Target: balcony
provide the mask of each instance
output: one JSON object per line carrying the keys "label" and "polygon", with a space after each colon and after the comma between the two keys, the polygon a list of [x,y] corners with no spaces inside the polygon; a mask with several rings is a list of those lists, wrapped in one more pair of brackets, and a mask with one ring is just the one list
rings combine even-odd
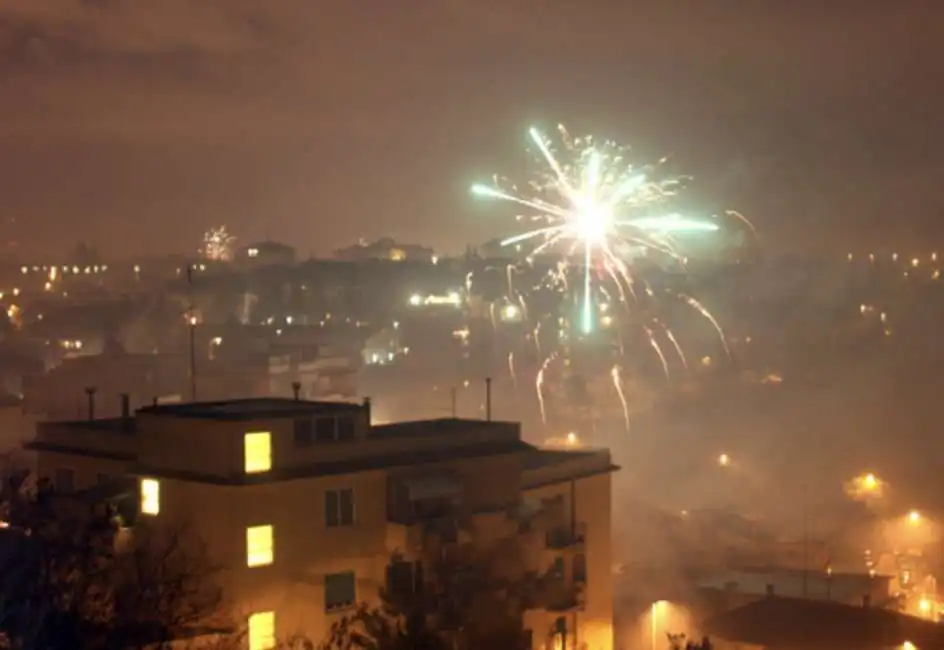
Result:
{"label": "balcony", "polygon": [[582,549],[585,541],[585,525],[577,525],[576,527],[566,526],[557,527],[547,531],[545,538],[546,548],[549,550],[560,551],[569,549],[578,550]]}
{"label": "balcony", "polygon": [[582,609],[584,605],[584,586],[567,580],[555,575],[549,575],[538,579],[526,600],[526,609],[542,609],[549,612],[562,613]]}

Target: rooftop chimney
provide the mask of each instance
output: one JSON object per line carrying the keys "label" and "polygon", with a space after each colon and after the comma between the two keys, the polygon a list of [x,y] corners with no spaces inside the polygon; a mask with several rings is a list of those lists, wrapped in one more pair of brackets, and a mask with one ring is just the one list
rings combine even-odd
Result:
{"label": "rooftop chimney", "polygon": [[87,396],[87,415],[89,421],[95,421],[95,395],[97,390],[94,386],[89,386],[84,389]]}
{"label": "rooftop chimney", "polygon": [[486,399],[485,403],[486,421],[492,421],[492,409],[491,396],[492,392],[491,387],[492,381],[491,377],[487,377],[485,381],[486,387]]}
{"label": "rooftop chimney", "polygon": [[131,418],[130,401],[130,396],[127,392],[120,395],[121,413],[122,426],[127,426]]}
{"label": "rooftop chimney", "polygon": [[366,413],[368,426],[371,424],[372,417],[371,414],[371,398],[368,396],[363,398],[363,408]]}
{"label": "rooftop chimney", "polygon": [[291,385],[295,401],[300,401],[300,396],[301,384],[299,381],[294,381]]}

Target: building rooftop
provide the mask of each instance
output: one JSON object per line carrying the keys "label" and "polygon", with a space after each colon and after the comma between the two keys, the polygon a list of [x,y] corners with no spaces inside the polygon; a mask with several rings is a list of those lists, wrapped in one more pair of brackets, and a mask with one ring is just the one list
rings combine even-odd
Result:
{"label": "building rooftop", "polygon": [[346,402],[332,402],[312,401],[289,398],[265,397],[206,402],[195,402],[153,405],[139,409],[137,413],[184,418],[232,421],[309,416],[321,414],[328,415],[353,412],[365,408],[361,404]]}
{"label": "building rooftop", "polygon": [[403,437],[401,438],[449,435],[459,435],[469,432],[479,431],[485,428],[512,430],[517,432],[520,426],[518,423],[511,422],[450,418],[397,422],[372,426],[369,437],[380,438]]}
{"label": "building rooftop", "polygon": [[598,454],[600,450],[583,449],[579,450],[558,450],[536,449],[535,453],[529,454],[525,457],[524,466],[525,470],[532,470],[547,467],[569,461],[578,458],[587,458],[592,457]]}

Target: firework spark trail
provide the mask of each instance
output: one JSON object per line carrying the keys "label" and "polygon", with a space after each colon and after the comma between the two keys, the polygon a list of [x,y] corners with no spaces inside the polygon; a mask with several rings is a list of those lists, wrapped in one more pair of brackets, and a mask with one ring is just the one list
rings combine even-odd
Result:
{"label": "firework spark trail", "polygon": [[662,326],[669,341],[672,343],[685,370],[689,369],[686,356],[671,330],[663,324]]}
{"label": "firework spark trail", "polygon": [[236,238],[228,232],[226,225],[211,228],[204,233],[201,247],[199,251],[206,259],[216,261],[228,261],[232,259],[233,255],[233,249]]}
{"label": "firework spark trail", "polygon": [[757,233],[756,229],[752,222],[748,219],[741,213],[737,211],[733,210],[727,210],[725,214],[742,222],[748,226],[752,234],[756,235]]}
{"label": "firework spark trail", "polygon": [[547,417],[543,392],[544,378],[544,372],[554,358],[554,353],[546,358],[538,372],[536,378],[536,391],[539,403],[540,413],[543,424],[547,425]]}
{"label": "firework spark trail", "polygon": [[[654,166],[637,168],[625,161],[627,149],[609,141],[597,143],[591,137],[572,138],[563,126],[558,126],[566,158],[559,158],[551,147],[551,141],[535,128],[530,129],[529,134],[545,166],[544,171],[530,184],[536,196],[521,196],[513,186],[508,191],[496,186],[474,185],[471,191],[479,196],[507,201],[529,208],[536,213],[531,220],[544,221],[547,225],[506,238],[501,244],[509,245],[540,238],[544,240],[532,253],[531,257],[567,239],[570,254],[581,248],[583,272],[583,303],[581,309],[581,329],[587,334],[593,329],[594,319],[592,282],[593,269],[602,260],[619,259],[613,250],[615,244],[658,252],[678,260],[684,259],[674,248],[669,238],[663,232],[671,221],[659,221],[648,212],[676,193],[681,181],[678,177],[660,178],[654,174],[665,159]],[[646,214],[645,220],[627,218],[623,211]],[[630,285],[629,273],[624,264],[615,264]],[[664,218],[678,219],[671,213]],[[610,266],[610,275],[617,276]]]}
{"label": "firework spark trail", "polygon": [[513,296],[515,293],[513,277],[513,272],[515,268],[513,264],[508,264],[506,267],[506,279],[508,288],[508,292],[509,296]]}
{"label": "firework spark trail", "polygon": [[671,377],[667,360],[652,330],[648,328],[644,328],[648,338],[650,345],[655,351],[662,365],[663,370],[667,380]]}
{"label": "firework spark trail", "polygon": [[625,396],[622,379],[620,365],[613,365],[611,372],[612,381],[620,401],[624,418],[624,423],[627,434],[630,429],[630,420],[628,404]]}
{"label": "firework spark trail", "polygon": [[517,379],[515,359],[514,352],[509,352],[507,360],[510,374],[512,381],[513,386],[517,389]]}
{"label": "firework spark trail", "polygon": [[718,335],[726,355],[730,358],[730,351],[726,341],[726,337],[723,330],[710,312],[698,301],[694,298],[686,294],[680,294],[680,298],[687,302],[691,306],[695,309],[713,325]]}

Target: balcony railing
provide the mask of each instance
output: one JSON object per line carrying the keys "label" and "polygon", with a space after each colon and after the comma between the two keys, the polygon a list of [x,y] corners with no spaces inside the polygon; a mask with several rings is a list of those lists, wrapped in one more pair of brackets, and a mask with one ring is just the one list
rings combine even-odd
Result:
{"label": "balcony railing", "polygon": [[558,576],[550,575],[537,580],[533,589],[526,599],[526,606],[530,609],[543,609],[550,612],[565,612],[583,608],[583,585],[572,582]]}

